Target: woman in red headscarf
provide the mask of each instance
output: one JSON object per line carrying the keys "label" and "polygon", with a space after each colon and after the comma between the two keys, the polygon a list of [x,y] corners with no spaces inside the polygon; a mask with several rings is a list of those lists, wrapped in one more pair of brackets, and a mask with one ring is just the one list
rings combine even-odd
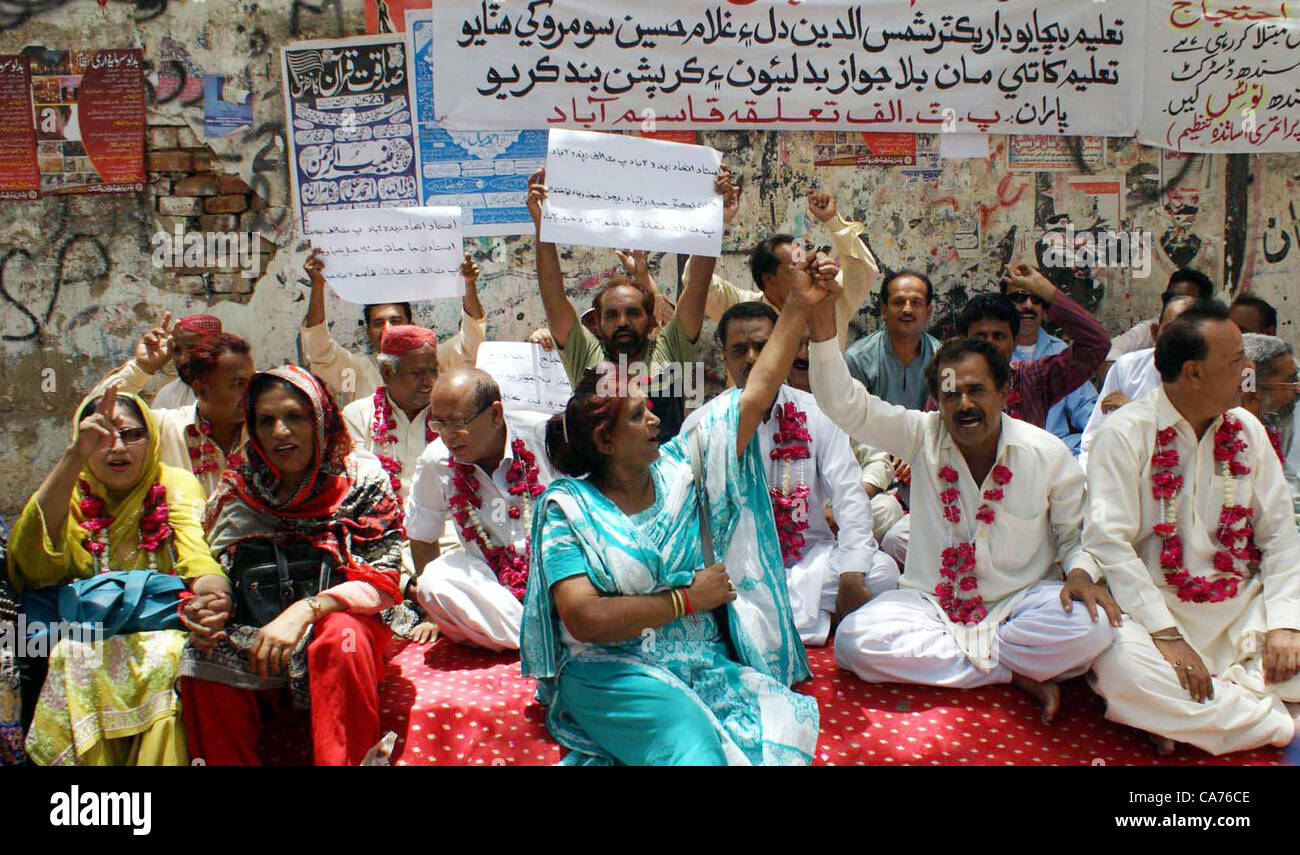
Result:
{"label": "woman in red headscarf", "polygon": [[375,615],[400,601],[397,585],[403,535],[400,509],[386,474],[373,455],[355,453],[332,395],[316,377],[293,365],[257,374],[249,386],[245,411],[250,435],[241,460],[226,471],[204,514],[209,544],[228,575],[196,589],[188,614],[192,633],[181,664],[183,712],[192,757],[211,765],[258,765],[261,708],[292,702],[300,708],[310,706],[316,765],[356,765],[380,739],[379,692],[389,631]]}

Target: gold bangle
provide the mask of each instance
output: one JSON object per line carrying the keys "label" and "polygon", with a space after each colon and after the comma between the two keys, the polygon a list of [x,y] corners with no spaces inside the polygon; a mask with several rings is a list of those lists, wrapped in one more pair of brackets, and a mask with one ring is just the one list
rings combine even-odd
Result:
{"label": "gold bangle", "polygon": [[684,605],[681,593],[676,587],[670,590],[672,599],[674,612],[674,619],[679,619],[684,616]]}

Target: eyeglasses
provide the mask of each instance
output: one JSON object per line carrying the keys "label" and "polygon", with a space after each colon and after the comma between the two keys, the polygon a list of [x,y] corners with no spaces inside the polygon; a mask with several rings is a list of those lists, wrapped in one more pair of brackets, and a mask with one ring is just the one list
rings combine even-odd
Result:
{"label": "eyeglasses", "polygon": [[1026,302],[1032,302],[1037,305],[1046,305],[1045,301],[1030,292],[1022,291],[1018,291],[1007,294],[1008,300],[1014,304],[1020,304]]}
{"label": "eyeglasses", "polygon": [[441,434],[466,433],[468,426],[490,408],[493,402],[489,402],[473,415],[467,418],[447,420],[430,419],[429,426],[434,432]]}
{"label": "eyeglasses", "polygon": [[147,429],[140,427],[133,427],[116,430],[116,437],[126,446],[137,444],[146,440],[148,435]]}

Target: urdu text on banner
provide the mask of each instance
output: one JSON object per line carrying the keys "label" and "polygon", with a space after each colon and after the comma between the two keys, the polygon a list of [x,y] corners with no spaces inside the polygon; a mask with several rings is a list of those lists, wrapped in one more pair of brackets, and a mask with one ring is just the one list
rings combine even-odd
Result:
{"label": "urdu text on banner", "polygon": [[342,299],[359,304],[392,303],[464,296],[460,267],[464,258],[460,208],[453,207],[413,207],[401,208],[319,210],[309,213],[307,222],[313,246],[320,249],[328,282]]}
{"label": "urdu text on banner", "polygon": [[474,130],[560,127],[608,130],[735,129],[784,129],[1132,136],[1138,127],[1143,73],[1144,21],[1141,5],[1054,0],[897,0],[716,3],[670,0],[625,6],[602,0],[499,1],[443,0],[433,4],[436,120],[444,127]]}

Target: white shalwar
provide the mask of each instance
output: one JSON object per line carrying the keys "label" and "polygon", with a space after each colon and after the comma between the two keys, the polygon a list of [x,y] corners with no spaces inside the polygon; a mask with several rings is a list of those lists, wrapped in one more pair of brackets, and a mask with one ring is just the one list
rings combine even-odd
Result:
{"label": "white shalwar", "polygon": [[[911,542],[899,590],[879,596],[843,620],[835,636],[836,663],[867,680],[963,686],[1008,682],[1015,672],[1039,681],[1079,674],[1114,640],[1114,629],[1101,617],[1095,623],[1081,603],[1067,614],[1059,603],[1060,570],[1084,569],[1095,581],[1100,575],[1080,544],[1084,504],[1084,476],[1065,444],[1049,432],[1002,414],[996,461],[1013,472],[990,525],[974,519],[984,490],[995,488],[991,472],[979,486],[938,413],[909,410],[872,396],[851,376],[834,339],[810,346],[810,374],[813,391],[825,414],[852,437],[894,455],[912,466]],[[940,608],[934,591],[940,580],[942,550],[969,541],[975,545],[975,578],[988,615],[976,625],[957,624]],[[961,521],[954,526],[942,516],[940,471],[945,465],[956,469]]]}
{"label": "white shalwar", "polygon": [[[769,487],[788,489],[803,484],[808,487],[807,510],[808,528],[801,533],[806,541],[800,559],[787,568],[788,593],[797,631],[805,645],[820,646],[826,644],[839,586],[839,575],[845,572],[861,572],[872,595],[898,587],[898,566],[878,549],[872,533],[872,510],[861,480],[861,469],[844,432],[824,416],[812,395],[782,384],[772,410],[792,403],[808,417],[805,426],[811,438],[812,458],[788,463],[771,458],[779,422],[773,413],[759,425],[757,432]],[[698,423],[709,403],[693,412],[684,422],[681,431],[688,431]],[[828,498],[839,534],[832,533],[822,509]]]}
{"label": "white shalwar", "polygon": [[[1151,461],[1158,431],[1173,426],[1184,484],[1174,508],[1186,568],[1195,575],[1219,576],[1213,571],[1217,526],[1223,504],[1223,480],[1214,459],[1215,434],[1222,420],[1216,417],[1200,440],[1161,387],[1114,413],[1095,437],[1088,475],[1093,500],[1084,535],[1085,546],[1103,572],[1119,605],[1128,614],[1116,644],[1094,663],[1093,687],[1107,702],[1106,718],[1217,754],[1290,742],[1296,730],[1284,702],[1300,702],[1300,676],[1278,685],[1264,685],[1261,668],[1265,632],[1276,629],[1300,629],[1300,540],[1293,521],[1290,495],[1281,466],[1261,424],[1243,408],[1228,411],[1243,424],[1241,438],[1248,446],[1238,457],[1252,472],[1235,479],[1235,501],[1254,510],[1255,545],[1263,552],[1259,568],[1242,583],[1236,596],[1221,603],[1185,603],[1165,580],[1159,559],[1163,541],[1152,532],[1161,511],[1151,489]],[[1149,636],[1176,627],[1213,676],[1213,698],[1203,703],[1193,701]]]}
{"label": "white shalwar", "polygon": [[[441,555],[418,570],[417,599],[428,616],[438,625],[440,633],[458,642],[467,643],[497,651],[518,649],[523,605],[499,581],[476,543],[466,543],[456,526],[460,548]],[[507,432],[503,460],[490,475],[475,465],[480,502],[479,521],[485,536],[496,545],[512,544],[521,555],[527,547],[533,498],[510,496],[507,476],[514,458],[512,443],[519,438],[536,458],[538,482],[545,487],[554,478],[545,449],[544,433],[547,414],[508,410],[505,415]],[[406,526],[409,539],[431,543],[437,542],[451,513],[450,499],[455,495],[453,459],[441,438],[430,444],[418,459],[406,505]],[[506,509],[521,506],[520,518],[512,520]]]}

